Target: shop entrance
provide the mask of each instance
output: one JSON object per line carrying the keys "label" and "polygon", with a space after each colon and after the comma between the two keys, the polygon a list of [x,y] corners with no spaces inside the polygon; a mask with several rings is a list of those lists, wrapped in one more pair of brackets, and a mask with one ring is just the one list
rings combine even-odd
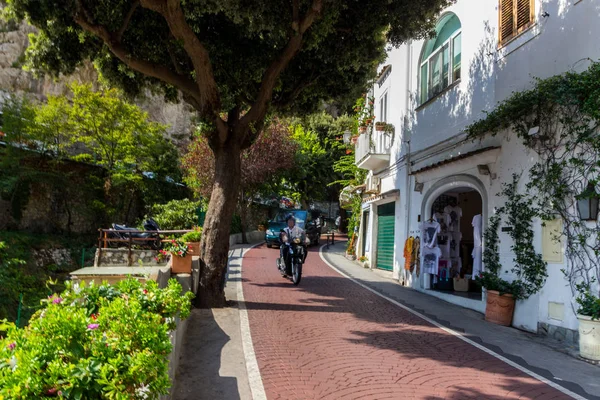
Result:
{"label": "shop entrance", "polygon": [[437,196],[433,202],[427,219],[423,224],[422,241],[421,247],[423,252],[423,270],[427,275],[431,289],[463,297],[480,300],[482,296],[481,287],[475,284],[474,277],[481,273],[482,263],[482,228],[483,200],[478,191],[471,187],[455,187]]}

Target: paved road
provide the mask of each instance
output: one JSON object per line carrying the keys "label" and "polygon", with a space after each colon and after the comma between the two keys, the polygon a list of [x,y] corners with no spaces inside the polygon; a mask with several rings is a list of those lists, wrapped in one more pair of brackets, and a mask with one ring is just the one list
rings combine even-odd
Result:
{"label": "paved road", "polygon": [[256,357],[268,399],[545,399],[565,399],[569,397],[372,293],[343,277],[326,265],[320,258],[315,248],[309,254],[300,286],[296,288],[280,276],[275,266],[278,250],[263,247],[250,250],[244,258],[242,276],[244,294]]}

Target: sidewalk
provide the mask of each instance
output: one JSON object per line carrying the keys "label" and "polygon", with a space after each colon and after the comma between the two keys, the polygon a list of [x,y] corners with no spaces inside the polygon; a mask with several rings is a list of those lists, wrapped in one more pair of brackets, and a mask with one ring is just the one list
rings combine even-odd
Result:
{"label": "sidewalk", "polygon": [[504,327],[486,322],[482,314],[443,301],[439,299],[402,286],[385,275],[362,267],[356,263],[344,258],[346,242],[339,242],[327,249],[323,248],[322,254],[325,260],[358,282],[428,317],[446,327],[461,333],[469,339],[541,376],[589,399],[600,399],[600,367],[592,365],[550,348],[552,341],[512,328]]}
{"label": "sidewalk", "polygon": [[244,245],[235,245],[230,248],[228,281],[225,288],[226,299],[230,302],[230,306],[220,309],[193,309],[189,319],[188,328],[184,339],[182,355],[176,378],[176,385],[173,392],[173,399],[182,400],[195,400],[199,399],[248,400],[252,399],[242,341],[240,326],[240,311],[237,304],[238,296],[238,287],[241,283],[240,271],[241,262],[244,251],[252,247],[252,243]]}

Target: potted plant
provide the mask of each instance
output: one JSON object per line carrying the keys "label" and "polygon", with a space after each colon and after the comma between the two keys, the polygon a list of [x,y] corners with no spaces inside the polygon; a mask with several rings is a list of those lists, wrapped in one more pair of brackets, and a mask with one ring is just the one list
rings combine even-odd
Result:
{"label": "potted plant", "polygon": [[197,226],[194,230],[185,234],[180,239],[185,242],[190,250],[189,251],[191,254],[196,256],[199,255],[200,249],[200,245],[202,230],[203,229]]}
{"label": "potted plant", "polygon": [[180,239],[175,239],[163,243],[163,249],[159,250],[159,255],[157,258],[160,260],[170,255],[171,272],[175,274],[184,273],[191,273],[192,267],[192,256],[186,243]]}
{"label": "potted plant", "polygon": [[362,125],[357,129],[359,129],[359,133],[362,134],[366,133],[367,129],[367,125]]}
{"label": "potted plant", "polygon": [[515,305],[515,301],[521,297],[520,281],[509,282],[499,277],[496,273],[484,271],[475,279],[482,287],[486,289],[486,303],[485,320],[494,323],[505,326],[510,326],[512,322]]}
{"label": "potted plant", "polygon": [[363,255],[364,256],[359,257],[359,262],[361,262],[364,268],[369,268],[369,264],[368,259],[367,257]]}
{"label": "potted plant", "polygon": [[375,127],[376,130],[379,131],[385,131],[387,123],[386,122],[378,121],[380,122],[376,122]]}
{"label": "potted plant", "polygon": [[586,359],[596,361],[600,361],[600,298],[595,295],[591,289],[591,284],[582,284],[575,285],[580,295],[575,299],[579,306],[577,313],[577,317],[579,321],[579,346],[580,356]]}

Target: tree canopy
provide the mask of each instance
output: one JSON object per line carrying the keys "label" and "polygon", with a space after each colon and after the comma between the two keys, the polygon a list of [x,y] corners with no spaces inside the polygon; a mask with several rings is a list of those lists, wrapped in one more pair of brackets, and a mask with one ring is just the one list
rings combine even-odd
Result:
{"label": "tree canopy", "polygon": [[7,0],[6,16],[25,19],[40,30],[38,35],[31,38],[28,58],[30,67],[37,71],[68,74],[86,60],[92,60],[107,81],[117,85],[133,96],[147,87],[158,88],[170,99],[181,97],[196,109],[206,128],[204,133],[215,158],[214,183],[201,245],[203,275],[200,280],[199,302],[203,305],[223,305],[228,232],[223,226],[232,219],[240,183],[241,151],[251,145],[259,135],[269,112],[315,109],[325,100],[361,92],[384,57],[386,44],[397,45],[410,38],[423,37],[431,32],[438,13],[452,0],[287,0],[253,0]]}
{"label": "tree canopy", "polygon": [[451,1],[445,0],[403,0],[387,1],[308,0],[274,1],[208,0],[185,1],[175,0],[41,0],[9,0],[6,15],[26,19],[41,32],[32,38],[28,53],[29,65],[34,71],[69,74],[86,59],[92,59],[105,78],[132,94],[139,94],[146,85],[160,87],[168,98],[175,99],[177,90],[210,121],[215,122],[221,112],[249,109],[242,122],[247,123],[260,120],[265,113],[270,99],[276,108],[315,108],[321,101],[361,90],[383,57],[386,43],[396,45],[410,38],[425,36],[430,31],[438,12]]}

